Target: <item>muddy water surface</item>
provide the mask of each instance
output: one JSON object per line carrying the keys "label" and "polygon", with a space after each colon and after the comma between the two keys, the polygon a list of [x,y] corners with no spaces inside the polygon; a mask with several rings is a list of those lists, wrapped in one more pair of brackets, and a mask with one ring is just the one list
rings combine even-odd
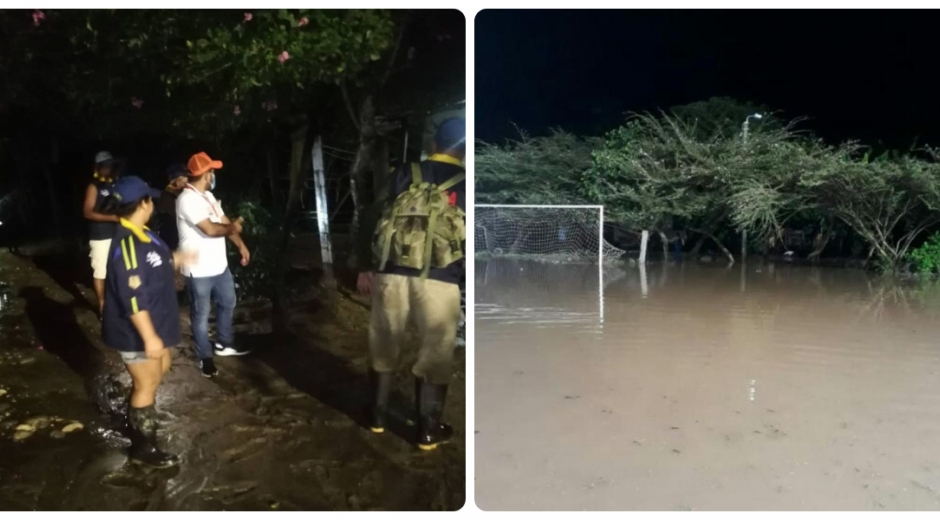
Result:
{"label": "muddy water surface", "polygon": [[573,266],[498,261],[476,263],[476,502],[483,509],[573,510],[940,509],[940,288],[885,280],[860,271],[762,264],[759,260],[731,267],[691,264],[606,268],[601,311],[597,265]]}

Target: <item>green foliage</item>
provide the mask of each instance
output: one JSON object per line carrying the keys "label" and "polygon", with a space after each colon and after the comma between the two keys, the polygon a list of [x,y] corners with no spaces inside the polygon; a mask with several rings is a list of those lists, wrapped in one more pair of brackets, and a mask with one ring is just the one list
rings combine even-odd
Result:
{"label": "green foliage", "polygon": [[245,93],[255,88],[277,85],[290,85],[303,89],[312,83],[335,82],[360,73],[368,63],[379,59],[392,40],[394,27],[387,10],[281,10],[274,11],[255,11],[250,20],[245,20],[242,12],[226,11],[224,17],[214,16],[202,34],[186,40],[186,52],[175,74],[165,76],[168,84],[204,84],[222,92],[235,102]]}
{"label": "green foliage", "polygon": [[708,176],[715,170],[709,164],[713,159],[699,154],[707,149],[691,149],[697,144],[687,138],[688,125],[679,119],[664,115],[661,119],[648,115],[635,115],[624,126],[608,133],[602,145],[594,152],[592,167],[585,176],[584,188],[597,203],[604,204],[611,218],[634,230],[666,229],[673,218],[694,218],[707,212],[715,185],[715,178]]}
{"label": "green foliage", "polygon": [[248,266],[241,266],[239,253],[236,248],[230,246],[228,250],[239,299],[271,298],[273,294],[273,281],[276,268],[276,255],[278,250],[279,224],[275,217],[254,198],[249,197],[235,203],[235,213],[244,219],[243,237],[251,253],[251,260]]}
{"label": "green foliage", "polygon": [[843,156],[836,167],[808,173],[801,182],[801,187],[813,194],[816,207],[835,216],[849,226],[867,242],[877,256],[880,265],[887,270],[896,270],[906,256],[913,242],[928,229],[940,222],[940,163],[913,156],[904,156],[894,159],[883,157],[873,160],[861,160],[856,156]]}
{"label": "green foliage", "polygon": [[6,48],[0,66],[4,78],[15,78],[1,93],[0,101],[35,103],[39,109],[80,118],[107,118],[113,128],[172,132],[189,137],[215,137],[252,121],[265,120],[279,114],[303,113],[313,105],[313,89],[318,85],[330,85],[356,77],[371,63],[379,59],[392,43],[396,25],[386,10],[260,10],[249,13],[239,10],[165,10],[49,10],[40,26],[33,26],[28,11],[0,12],[0,42]]}
{"label": "green foliage", "polygon": [[668,110],[670,114],[688,125],[690,132],[696,139],[707,140],[721,137],[730,138],[736,136],[740,137],[742,132],[742,126],[747,117],[756,114],[762,114],[763,119],[750,119],[750,132],[757,132],[778,129],[782,126],[781,122],[773,117],[771,109],[763,105],[743,102],[727,97],[714,97],[707,100],[674,107]]}
{"label": "green foliage", "polygon": [[509,141],[502,145],[479,142],[474,157],[474,175],[478,202],[485,203],[518,204],[574,204],[587,202],[587,195],[581,192],[582,177],[591,165],[591,150],[600,143],[598,139],[584,139],[556,129],[549,136],[531,137],[521,130],[519,140]]}
{"label": "green foliage", "polygon": [[917,272],[931,274],[936,274],[940,273],[940,233],[933,233],[924,244],[919,247],[912,250],[909,254],[910,259],[914,262]]}

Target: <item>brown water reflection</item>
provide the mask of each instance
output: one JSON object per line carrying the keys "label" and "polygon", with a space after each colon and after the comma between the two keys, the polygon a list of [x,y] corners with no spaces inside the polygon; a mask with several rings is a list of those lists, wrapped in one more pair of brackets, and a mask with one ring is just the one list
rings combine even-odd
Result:
{"label": "brown water reflection", "polygon": [[825,509],[937,509],[940,505],[940,355],[940,286],[903,283],[860,271],[752,263],[746,266],[654,265],[605,269],[602,301],[596,265],[569,266],[498,260],[476,263],[476,501],[482,509],[616,510],[621,509]]}

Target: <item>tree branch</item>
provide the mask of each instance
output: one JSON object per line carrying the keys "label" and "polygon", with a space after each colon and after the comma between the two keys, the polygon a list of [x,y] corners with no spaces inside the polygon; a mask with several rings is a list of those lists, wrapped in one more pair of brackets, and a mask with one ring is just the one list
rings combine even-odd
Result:
{"label": "tree branch", "polygon": [[344,100],[344,103],[354,125],[357,130],[361,130],[361,126],[359,118],[356,114],[354,107],[351,100],[345,80],[340,83],[341,92]]}
{"label": "tree branch", "polygon": [[379,89],[383,87],[389,78],[396,62],[407,24],[407,15],[400,25],[396,40],[385,71],[378,85]]}

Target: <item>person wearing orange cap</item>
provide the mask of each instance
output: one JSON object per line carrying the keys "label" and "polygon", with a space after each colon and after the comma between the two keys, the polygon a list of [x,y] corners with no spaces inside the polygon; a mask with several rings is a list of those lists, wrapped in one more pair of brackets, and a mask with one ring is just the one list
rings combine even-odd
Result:
{"label": "person wearing orange cap", "polygon": [[[190,301],[192,330],[197,355],[202,373],[205,377],[210,378],[218,374],[213,355],[236,356],[248,353],[236,349],[234,345],[233,319],[236,300],[234,279],[228,265],[226,250],[226,238],[232,241],[240,251],[242,265],[248,265],[251,254],[240,236],[242,229],[242,218],[230,221],[212,192],[216,184],[216,170],[222,169],[223,163],[213,159],[203,151],[191,157],[187,165],[189,176],[188,182],[176,202],[180,251],[198,251],[198,261],[181,269],[186,278]],[[208,323],[213,297],[217,305],[217,343],[210,342]]]}

